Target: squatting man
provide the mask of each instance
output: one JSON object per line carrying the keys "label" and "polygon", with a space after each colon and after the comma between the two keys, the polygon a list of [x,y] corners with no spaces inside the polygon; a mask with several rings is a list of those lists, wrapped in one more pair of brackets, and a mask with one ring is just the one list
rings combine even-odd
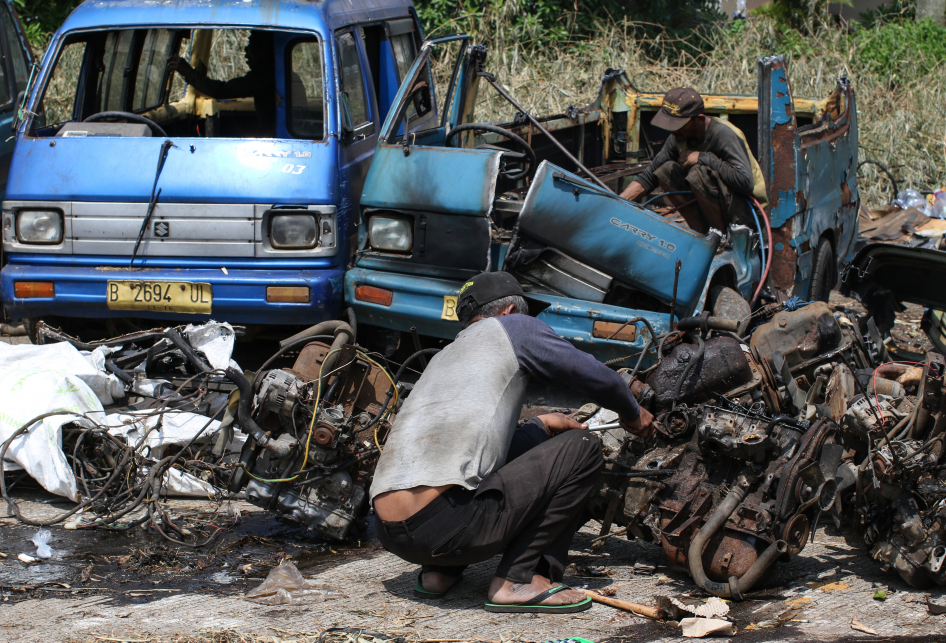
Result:
{"label": "squatting man", "polygon": [[703,98],[692,88],[675,88],[665,94],[662,106],[651,121],[654,126],[671,132],[652,162],[622,193],[621,197],[634,201],[650,193],[658,186],[668,194],[667,198],[677,207],[689,227],[698,233],[705,234],[712,228],[725,232],[731,223],[751,225],[753,221],[751,197],[763,208],[767,205],[764,177],[743,133],[728,121],[706,115]]}
{"label": "squatting man", "polygon": [[377,535],[385,548],[405,560],[422,566],[414,592],[418,597],[440,598],[460,580],[465,567],[503,553],[487,593],[486,610],[497,612],[578,612],[592,606],[588,596],[561,583],[571,542],[582,521],[582,510],[603,465],[601,442],[580,423],[560,412],[538,416],[516,428],[529,378],[559,385],[616,412],[625,430],[648,440],[654,432],[652,414],[640,408],[621,376],[558,336],[548,325],[534,318],[548,305],[526,296],[510,273],[494,272],[476,276],[459,290],[457,313],[463,329],[454,341],[432,359],[394,421],[377,466],[370,493],[377,519]]}

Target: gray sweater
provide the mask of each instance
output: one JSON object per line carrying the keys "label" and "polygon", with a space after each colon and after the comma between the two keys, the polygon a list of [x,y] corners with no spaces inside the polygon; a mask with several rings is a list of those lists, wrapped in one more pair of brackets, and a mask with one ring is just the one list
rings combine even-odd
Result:
{"label": "gray sweater", "polygon": [[702,141],[686,140],[681,143],[673,133],[668,137],[651,164],[633,180],[639,182],[648,193],[657,187],[658,182],[655,176],[655,170],[670,161],[677,162],[682,153],[689,151],[700,151],[699,163],[708,166],[719,174],[725,184],[738,194],[749,195],[754,194],[765,206],[765,187],[760,170],[756,177],[753,165],[757,166],[748,149],[746,142],[734,131],[735,127],[729,126],[716,118],[711,118]]}
{"label": "gray sweater", "polygon": [[531,377],[561,385],[580,395],[585,395],[629,421],[639,418],[639,408],[627,385],[618,374],[588,354],[578,350],[559,336],[545,323],[527,315],[515,314],[476,322],[460,333],[456,340],[433,358],[397,415],[377,466],[370,492],[371,499],[387,491],[454,484],[474,490],[483,478],[501,467],[506,461],[522,406],[527,380]]}

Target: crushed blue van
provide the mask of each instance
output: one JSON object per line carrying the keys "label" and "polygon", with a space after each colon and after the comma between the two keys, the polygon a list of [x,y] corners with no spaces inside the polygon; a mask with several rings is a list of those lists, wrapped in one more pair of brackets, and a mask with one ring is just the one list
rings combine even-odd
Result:
{"label": "crushed blue van", "polygon": [[[444,111],[444,121],[420,135],[404,136],[400,120],[414,93],[425,88],[425,61],[442,43],[425,42],[383,128],[362,197],[360,245],[346,279],[346,298],[362,325],[385,329],[387,346],[395,346],[403,332],[450,340],[461,330],[455,311],[457,293],[466,280],[483,271],[504,269],[512,273],[526,292],[551,304],[539,317],[572,344],[611,364],[627,364],[641,354],[645,366],[654,360],[656,339],[681,318],[706,312],[748,323],[752,304],[759,306],[763,289],[774,299],[826,300],[842,269],[851,262],[857,231],[857,122],[854,90],[845,78],[828,97],[820,100],[793,98],[783,57],[758,60],[759,95],[703,95],[707,114],[724,119],[742,131],[765,176],[769,204],[753,225],[734,225],[702,235],[689,229],[672,208],[659,211],[619,198],[622,189],[653,159],[669,134],[650,123],[662,103],[663,92],[643,93],[634,88],[622,70],[607,70],[593,103],[552,115],[528,117],[485,68],[486,50],[464,42],[453,76],[452,101]],[[512,123],[474,122],[477,91],[496,91],[511,104]]]}
{"label": "crushed blue van", "polygon": [[[73,12],[52,39],[25,102],[2,211],[4,267],[0,276],[0,292],[7,317],[33,319],[47,316],[143,318],[172,321],[213,319],[241,324],[310,324],[339,316],[343,302],[343,276],[354,247],[359,198],[381,125],[423,39],[411,0],[214,0],[87,0]],[[436,110],[418,102],[415,120],[437,119]]]}

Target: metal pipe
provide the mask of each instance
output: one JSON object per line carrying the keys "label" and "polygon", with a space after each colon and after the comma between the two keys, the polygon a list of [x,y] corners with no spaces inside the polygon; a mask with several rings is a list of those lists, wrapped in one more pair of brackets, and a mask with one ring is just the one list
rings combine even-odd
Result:
{"label": "metal pipe", "polygon": [[613,194],[611,189],[587,168],[576,158],[547,130],[523,107],[517,102],[501,87],[492,74],[481,72],[479,75],[487,80],[501,96],[517,109],[521,113],[527,117],[532,125],[537,128],[572,162],[586,174],[595,184]]}
{"label": "metal pipe", "polygon": [[295,342],[301,341],[308,337],[329,334],[334,334],[335,338],[330,348],[329,355],[325,358],[321,370],[323,374],[323,386],[328,373],[331,373],[340,355],[338,351],[346,344],[354,343],[355,339],[354,331],[346,322],[335,320],[328,320],[315,325],[296,334],[280,342],[280,347],[283,348]]}
{"label": "metal pipe", "polygon": [[770,545],[741,578],[731,577],[728,582],[722,583],[709,580],[703,568],[702,555],[704,546],[726,522],[745,497],[745,490],[741,484],[729,493],[693,539],[688,549],[688,563],[691,575],[698,586],[710,593],[723,598],[732,598],[743,601],[743,594],[749,590],[775,561],[780,556],[788,550],[787,544],[782,540],[778,540]]}
{"label": "metal pipe", "polygon": [[675,326],[674,318],[677,299],[678,282],[682,266],[682,261],[678,258],[675,265],[675,272],[672,296],[670,307],[669,322],[670,320],[670,330],[674,330]]}

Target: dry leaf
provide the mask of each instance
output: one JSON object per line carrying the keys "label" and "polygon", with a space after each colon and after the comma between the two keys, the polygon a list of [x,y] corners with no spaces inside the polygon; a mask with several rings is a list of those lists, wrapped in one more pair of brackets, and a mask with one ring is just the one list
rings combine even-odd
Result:
{"label": "dry leaf", "polygon": [[612,587],[607,587],[596,591],[597,593],[604,596],[612,597],[616,595],[616,588]]}
{"label": "dry leaf", "polygon": [[787,602],[787,606],[793,609],[797,609],[811,602],[812,599],[809,597],[803,597]]}
{"label": "dry leaf", "polygon": [[816,582],[808,583],[808,588],[815,589],[827,592],[834,591],[842,591],[850,589],[849,585],[841,581],[837,581],[833,582]]}
{"label": "dry leaf", "polygon": [[869,634],[874,635],[879,634],[873,629],[864,625],[858,621],[857,617],[854,617],[851,622],[852,629]]}

